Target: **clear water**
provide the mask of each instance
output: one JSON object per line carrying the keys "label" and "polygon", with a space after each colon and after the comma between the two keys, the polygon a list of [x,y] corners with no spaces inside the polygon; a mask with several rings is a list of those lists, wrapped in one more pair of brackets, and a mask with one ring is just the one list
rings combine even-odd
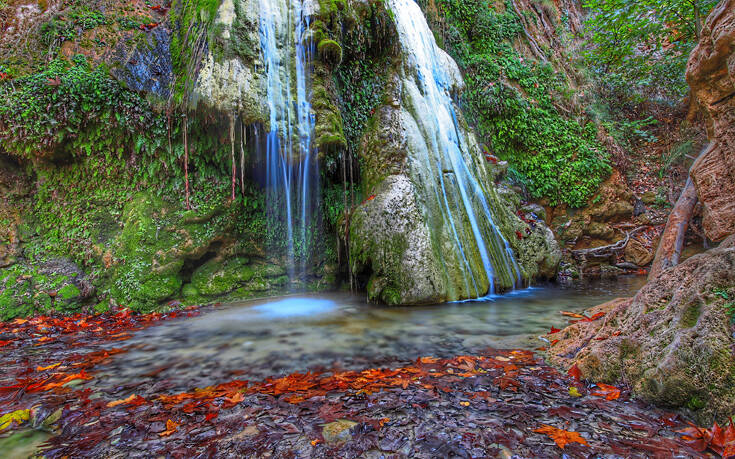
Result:
{"label": "clear water", "polygon": [[[431,188],[427,197],[435,199],[435,205],[428,208],[440,209],[441,215],[432,215],[433,220],[442,220],[432,226],[444,227],[455,247],[449,253],[456,254],[458,263],[462,268],[466,292],[477,298],[496,291],[495,280],[502,279],[504,286],[519,287],[521,280],[521,273],[510,246],[495,224],[487,194],[479,180],[477,166],[473,163],[463,128],[459,124],[451,93],[457,74],[453,72],[451,58],[439,48],[420,8],[413,0],[390,0],[402,47],[407,57],[408,74],[418,88],[417,93],[408,92],[414,115],[426,142],[426,148],[418,148],[415,154],[423,169],[430,171],[427,177],[422,177],[422,185]],[[480,256],[473,264],[473,255]]]}
{"label": "clear water", "polygon": [[117,384],[146,381],[148,374],[154,373],[172,389],[191,389],[238,378],[256,380],[272,376],[336,366],[347,369],[394,365],[426,355],[444,357],[478,352],[488,347],[534,349],[545,344],[538,338],[553,326],[562,327],[567,321],[558,311],[565,310],[580,312],[589,307],[623,296],[630,296],[646,282],[644,277],[621,278],[615,283],[601,282],[573,288],[553,286],[520,290],[494,299],[420,307],[384,307],[365,304],[364,297],[341,293],[286,297],[220,306],[213,311],[195,318],[176,320],[140,332],[128,343],[133,345],[129,353],[118,356],[105,376]]}
{"label": "clear water", "polygon": [[307,37],[309,23],[302,0],[259,0],[260,10],[260,39],[267,84],[267,103],[269,110],[269,130],[264,152],[265,160],[266,194],[269,228],[273,238],[284,240],[291,277],[305,272],[309,243],[307,236],[313,223],[313,215],[319,193],[318,174],[318,161],[311,145],[315,121],[311,109],[309,82],[313,43]]}

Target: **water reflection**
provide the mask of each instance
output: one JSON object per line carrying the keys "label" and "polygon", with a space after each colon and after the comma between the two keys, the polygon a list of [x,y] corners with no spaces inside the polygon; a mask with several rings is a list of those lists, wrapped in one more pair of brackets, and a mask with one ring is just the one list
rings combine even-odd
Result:
{"label": "water reflection", "polygon": [[589,284],[583,288],[537,287],[479,301],[417,307],[381,307],[365,304],[364,298],[340,293],[290,297],[229,305],[197,318],[174,321],[142,331],[131,341],[135,348],[122,358],[116,359],[105,376],[113,382],[134,379],[139,380],[149,374],[172,378],[166,384],[184,389],[209,385],[234,377],[256,379],[319,367],[360,368],[368,366],[384,366],[425,355],[444,357],[480,351],[487,347],[534,349],[542,344],[537,337],[553,326],[559,327],[567,323],[560,310],[579,312],[591,306],[622,296],[629,296],[644,284],[646,278],[632,277],[609,283]]}

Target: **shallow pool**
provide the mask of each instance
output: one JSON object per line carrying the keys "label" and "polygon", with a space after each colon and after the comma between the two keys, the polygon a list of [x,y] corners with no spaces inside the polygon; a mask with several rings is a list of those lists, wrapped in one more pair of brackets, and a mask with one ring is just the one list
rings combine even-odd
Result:
{"label": "shallow pool", "polygon": [[578,311],[623,296],[630,296],[646,282],[644,277],[625,277],[613,282],[596,282],[570,288],[555,286],[536,287],[485,300],[417,307],[384,307],[366,304],[364,297],[341,293],[302,295],[224,305],[199,317],[171,321],[142,331],[125,344],[132,344],[131,350],[113,361],[102,376],[112,383],[144,381],[154,374],[157,384],[168,384],[167,389],[200,387],[219,382],[227,378],[258,379],[294,372],[323,369],[387,366],[426,355],[444,357],[477,352],[488,347],[533,349],[545,344],[538,338],[553,326],[559,327],[567,323],[560,310]]}

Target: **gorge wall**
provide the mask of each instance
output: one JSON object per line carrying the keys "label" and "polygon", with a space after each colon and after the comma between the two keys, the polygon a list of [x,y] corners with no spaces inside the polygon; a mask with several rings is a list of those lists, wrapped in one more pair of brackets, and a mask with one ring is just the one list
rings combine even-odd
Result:
{"label": "gorge wall", "polygon": [[735,216],[732,211],[735,200],[735,176],[733,172],[733,138],[735,134],[734,102],[735,40],[735,6],[731,0],[723,0],[714,8],[703,27],[700,42],[690,56],[687,77],[700,108],[704,111],[710,144],[692,167],[692,176],[698,197],[703,207],[704,229],[708,238],[720,242],[719,246],[690,258],[678,265],[664,270],[631,299],[622,299],[596,308],[590,313],[605,312],[604,319],[594,323],[577,323],[556,334],[549,351],[550,361],[566,369],[577,364],[583,378],[593,381],[628,384],[638,397],[657,404],[682,410],[701,423],[724,422],[731,416],[735,403],[732,388],[735,378],[735,282],[733,266],[735,259]]}
{"label": "gorge wall", "polygon": [[[510,25],[505,36],[482,38],[520,51],[516,56],[523,85],[513,90],[514,78],[501,77],[500,93],[486,94],[487,100],[522,104],[498,109],[493,122],[475,116],[484,107],[476,97],[477,76],[451,45],[437,30],[435,20],[423,23],[416,35],[402,31],[403,7],[394,2],[322,0],[300,3],[308,46],[310,113],[314,125],[309,147],[318,153],[318,194],[314,221],[296,244],[281,237],[288,229],[269,217],[274,199],[268,198],[265,155],[274,122],[269,98],[263,42],[263,4],[253,0],[153,3],[94,0],[77,3],[12,1],[4,7],[0,92],[9,103],[0,110],[0,159],[7,165],[2,177],[2,299],[6,317],[51,309],[71,311],[83,306],[102,309],[119,304],[147,311],[178,300],[190,303],[258,296],[291,290],[333,288],[351,280],[373,300],[393,304],[427,303],[475,297],[528,284],[533,279],[554,277],[560,256],[558,245],[544,221],[545,209],[528,205],[506,177],[508,164],[494,155],[514,157],[502,127],[518,121],[517,112],[537,110],[525,100],[535,99],[544,113],[554,110],[557,130],[522,148],[547,152],[555,135],[577,138],[578,123],[560,116],[542,78],[558,71],[570,81],[571,70],[533,63],[558,59],[557,34],[550,20],[579,31],[579,12],[573,4],[546,11],[524,3],[494,6],[488,20]],[[554,196],[581,202],[592,196],[602,179],[584,184],[586,195],[564,197],[586,166],[583,160]],[[571,151],[582,147],[604,180],[604,150],[591,140],[569,145]],[[287,18],[293,2],[277,2],[275,18]],[[296,276],[289,272],[290,259],[311,269]],[[426,71],[441,73],[440,81],[427,84]],[[439,124],[431,117],[436,103],[443,108]],[[438,5],[421,3],[430,19]],[[491,151],[474,136],[494,140]]]}

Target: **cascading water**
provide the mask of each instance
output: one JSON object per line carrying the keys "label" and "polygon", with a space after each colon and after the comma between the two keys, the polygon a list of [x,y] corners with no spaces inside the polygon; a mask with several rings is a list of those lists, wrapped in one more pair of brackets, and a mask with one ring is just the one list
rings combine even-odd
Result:
{"label": "cascading water", "polygon": [[521,281],[521,272],[508,243],[493,220],[493,210],[485,190],[478,179],[481,173],[479,165],[472,161],[466,135],[458,120],[451,94],[452,89],[460,78],[455,62],[439,48],[419,6],[412,0],[389,0],[395,19],[403,52],[405,56],[404,103],[414,119],[423,139],[419,148],[414,148],[412,154],[414,182],[421,184],[431,227],[446,236],[438,239],[450,241],[456,258],[449,260],[445,246],[440,251],[445,262],[458,263],[466,293],[476,297],[495,292],[495,279],[500,279],[504,285],[511,285],[515,288]]}
{"label": "cascading water", "polygon": [[297,263],[301,276],[305,273],[307,260],[310,249],[310,236],[316,223],[313,217],[318,200],[318,161],[311,145],[314,128],[314,117],[311,110],[309,81],[310,73],[310,58],[313,54],[313,45],[308,38],[309,21],[303,0],[259,0],[260,12],[260,41],[265,68],[267,103],[269,111],[269,123],[264,155],[266,174],[266,193],[269,239],[273,241],[284,241],[291,279],[296,275]]}

